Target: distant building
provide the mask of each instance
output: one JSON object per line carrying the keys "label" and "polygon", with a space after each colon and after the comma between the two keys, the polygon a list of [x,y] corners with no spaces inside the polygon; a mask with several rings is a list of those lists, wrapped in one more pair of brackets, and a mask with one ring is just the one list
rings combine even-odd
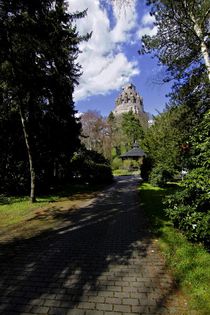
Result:
{"label": "distant building", "polygon": [[146,112],[144,112],[143,102],[143,98],[140,95],[136,90],[136,88],[133,84],[129,83],[124,86],[121,93],[118,97],[115,102],[115,110],[114,108],[113,113],[116,117],[124,113],[129,113],[127,112],[131,111],[136,115],[142,118],[148,122],[148,116]]}

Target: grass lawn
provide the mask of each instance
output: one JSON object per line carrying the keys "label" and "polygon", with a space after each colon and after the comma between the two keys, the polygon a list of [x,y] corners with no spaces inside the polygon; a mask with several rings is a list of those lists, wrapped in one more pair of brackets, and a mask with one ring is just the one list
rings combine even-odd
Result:
{"label": "grass lawn", "polygon": [[140,175],[140,171],[139,170],[137,171],[131,171],[124,169],[116,169],[118,170],[113,170],[113,175],[115,176],[119,176],[134,175]]}
{"label": "grass lawn", "polygon": [[69,212],[74,210],[74,209],[83,205],[90,199],[95,197],[98,191],[104,187],[104,185],[96,186],[82,185],[66,186],[60,193],[47,196],[38,197],[36,203],[30,203],[29,197],[12,197],[0,196],[0,240],[5,242],[13,240],[15,238],[29,238],[41,232],[55,227],[64,221]]}
{"label": "grass lawn", "polygon": [[204,249],[202,245],[190,243],[180,232],[173,228],[171,223],[164,213],[162,200],[167,195],[173,192],[176,188],[169,187],[165,189],[151,186],[150,184],[144,183],[139,188],[140,191],[141,205],[147,215],[149,216],[154,234],[157,238],[157,242],[166,259],[167,264],[172,271],[178,285],[189,298],[190,305],[193,309],[198,310],[200,315],[210,315],[210,254]]}

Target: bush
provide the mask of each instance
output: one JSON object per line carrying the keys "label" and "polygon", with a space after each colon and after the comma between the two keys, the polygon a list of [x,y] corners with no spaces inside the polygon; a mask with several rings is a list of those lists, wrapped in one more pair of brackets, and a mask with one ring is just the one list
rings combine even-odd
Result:
{"label": "bush", "polygon": [[151,158],[147,157],[144,157],[143,160],[143,162],[140,167],[141,172],[141,176],[143,180],[144,181],[148,181],[149,179],[149,175],[151,171],[152,167],[152,162]]}
{"label": "bush", "polygon": [[118,157],[115,157],[112,162],[112,169],[114,170],[121,169],[123,164],[122,161],[122,159]]}
{"label": "bush", "polygon": [[166,212],[169,217],[172,221],[175,227],[176,227],[183,231],[190,240],[202,242],[209,246],[210,230],[210,184],[209,186],[210,171],[207,169],[200,168],[193,170],[187,174],[183,182],[182,186],[182,190],[173,195],[169,196],[165,202],[166,206]]}
{"label": "bush", "polygon": [[81,148],[79,152],[75,154],[73,158],[72,157],[71,167],[74,178],[78,181],[90,183],[95,184],[104,183],[108,183],[112,182],[113,178],[112,171],[109,162],[100,154],[92,150],[88,150],[84,148]]}
{"label": "bush", "polygon": [[175,195],[170,197],[166,203],[167,207],[166,212],[173,222],[175,226],[182,230],[190,240],[202,242],[209,247],[210,243],[210,109],[204,116],[199,125],[194,129],[194,133],[191,138],[192,153],[192,164],[193,168],[185,177],[182,183],[183,190]]}
{"label": "bush", "polygon": [[158,164],[152,170],[149,176],[149,180],[152,185],[155,186],[164,187],[167,182],[173,179],[173,171],[172,171],[164,166],[166,165]]}

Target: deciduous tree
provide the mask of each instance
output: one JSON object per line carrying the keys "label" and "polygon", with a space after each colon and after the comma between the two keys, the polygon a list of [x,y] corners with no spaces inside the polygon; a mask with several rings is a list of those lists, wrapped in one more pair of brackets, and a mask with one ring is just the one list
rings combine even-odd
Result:
{"label": "deciduous tree", "polygon": [[193,69],[198,68],[204,63],[209,82],[210,80],[210,69],[209,46],[210,45],[209,34],[210,1],[206,0],[181,0],[177,1],[169,0],[148,0],[147,2],[151,7],[151,13],[155,18],[155,24],[157,27],[157,34],[154,36],[144,36],[142,40],[142,47],[141,52],[145,53],[152,52],[157,56],[161,63],[167,66],[168,72],[167,80],[171,78],[181,79],[190,73]]}
{"label": "deciduous tree", "polygon": [[110,126],[107,122],[106,118],[102,117],[99,112],[95,111],[87,111],[86,113],[82,114],[81,118],[82,128],[82,133],[81,140],[85,145],[88,150],[94,150],[99,153],[103,154],[105,158],[110,159],[111,155],[111,131]]}

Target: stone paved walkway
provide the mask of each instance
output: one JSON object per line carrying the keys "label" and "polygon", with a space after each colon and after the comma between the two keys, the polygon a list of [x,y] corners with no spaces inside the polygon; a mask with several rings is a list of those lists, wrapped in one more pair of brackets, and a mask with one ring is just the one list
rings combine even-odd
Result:
{"label": "stone paved walkway", "polygon": [[0,258],[0,314],[9,315],[13,314],[24,315],[34,314],[51,315],[114,315],[137,314],[191,314],[187,309],[184,299],[177,293],[170,276],[166,270],[163,258],[160,255],[148,231],[148,224],[142,212],[139,208],[139,198],[135,188],[139,179],[130,177],[122,177],[115,186],[101,193],[99,197],[86,207],[72,212],[66,219],[65,226],[53,231],[25,241],[17,241],[5,250],[5,245],[0,246],[1,253]]}

